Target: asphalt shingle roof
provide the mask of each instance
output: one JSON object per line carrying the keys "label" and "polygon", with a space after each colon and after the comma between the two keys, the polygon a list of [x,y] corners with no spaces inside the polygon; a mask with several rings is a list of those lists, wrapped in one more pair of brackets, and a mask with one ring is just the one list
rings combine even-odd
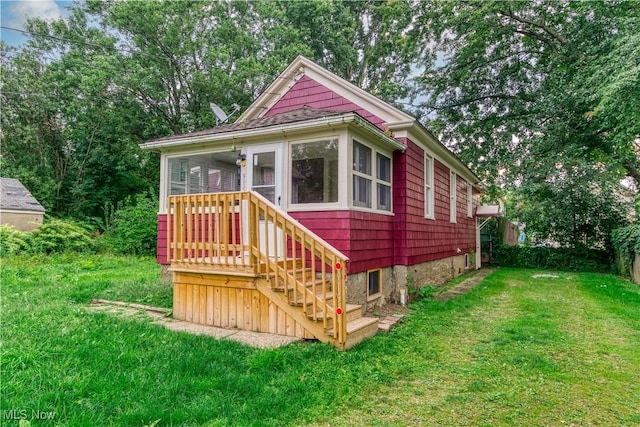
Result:
{"label": "asphalt shingle roof", "polygon": [[290,111],[247,121],[217,126],[213,128],[205,130],[189,133],[169,136],[149,141],[154,143],[178,139],[182,137],[189,138],[196,136],[202,136],[228,133],[241,130],[262,128],[272,126],[299,122],[327,117],[339,116],[348,113],[353,113],[350,111],[339,111],[324,109],[318,109],[306,106]]}
{"label": "asphalt shingle roof", "polygon": [[0,209],[7,210],[16,210],[40,212],[45,212],[45,210],[42,206],[30,193],[19,180],[11,178],[0,178]]}

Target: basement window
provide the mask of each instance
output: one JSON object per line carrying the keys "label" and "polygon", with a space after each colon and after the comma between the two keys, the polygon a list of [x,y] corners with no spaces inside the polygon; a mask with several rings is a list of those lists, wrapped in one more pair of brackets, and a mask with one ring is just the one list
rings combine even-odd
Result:
{"label": "basement window", "polygon": [[367,300],[369,301],[380,297],[382,292],[382,286],[381,279],[382,281],[381,269],[376,269],[374,270],[369,270],[367,273]]}

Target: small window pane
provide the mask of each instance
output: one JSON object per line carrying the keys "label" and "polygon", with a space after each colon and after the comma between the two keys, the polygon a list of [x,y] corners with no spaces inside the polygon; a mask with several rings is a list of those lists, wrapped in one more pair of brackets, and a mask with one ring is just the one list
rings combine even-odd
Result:
{"label": "small window pane", "polygon": [[360,172],[364,174],[371,175],[371,156],[372,150],[356,141],[353,141],[353,170]]}
{"label": "small window pane", "polygon": [[368,272],[368,296],[370,297],[375,296],[381,293],[381,279],[380,270],[372,270]]}
{"label": "small window pane", "polygon": [[377,178],[386,182],[391,182],[391,162],[389,158],[378,153],[377,156]]}
{"label": "small window pane", "polygon": [[377,208],[380,210],[391,211],[391,187],[383,184],[378,183],[377,204]]}
{"label": "small window pane", "polygon": [[362,207],[371,207],[371,180],[358,176],[353,176],[353,199],[354,205]]}

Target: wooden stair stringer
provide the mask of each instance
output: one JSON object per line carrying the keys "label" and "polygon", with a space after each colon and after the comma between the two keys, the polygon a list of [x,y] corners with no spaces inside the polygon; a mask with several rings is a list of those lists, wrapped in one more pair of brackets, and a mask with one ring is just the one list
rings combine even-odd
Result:
{"label": "wooden stair stringer", "polygon": [[290,305],[285,294],[272,289],[270,282],[265,279],[257,279],[255,283],[257,290],[267,297],[271,301],[280,309],[286,313],[317,339],[322,342],[328,343],[336,346],[335,339],[325,331],[322,323],[309,319],[302,307]]}

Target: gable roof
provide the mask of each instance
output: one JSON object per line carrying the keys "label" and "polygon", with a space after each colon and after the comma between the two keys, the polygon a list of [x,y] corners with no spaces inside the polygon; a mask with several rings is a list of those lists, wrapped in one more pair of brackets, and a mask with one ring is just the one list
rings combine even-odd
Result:
{"label": "gable roof", "polygon": [[277,105],[297,83],[303,80],[305,76],[327,88],[344,99],[381,119],[383,123],[379,127],[387,127],[400,138],[406,137],[421,146],[426,147],[462,176],[473,184],[477,186],[481,180],[456,155],[443,144],[423,125],[414,117],[398,109],[351,83],[324,68],[303,56],[298,56],[250,106],[240,116],[236,122],[240,122],[267,116],[272,108],[278,109]]}
{"label": "gable roof", "polygon": [[8,178],[0,178],[0,210],[20,211],[45,212],[45,210],[42,206],[31,194],[18,179]]}
{"label": "gable roof", "polygon": [[324,68],[303,56],[299,55],[294,60],[240,116],[236,122],[263,117],[269,110],[297,81],[305,75],[342,96],[357,105],[381,118],[387,123],[415,121],[414,117],[398,109],[351,83]]}

